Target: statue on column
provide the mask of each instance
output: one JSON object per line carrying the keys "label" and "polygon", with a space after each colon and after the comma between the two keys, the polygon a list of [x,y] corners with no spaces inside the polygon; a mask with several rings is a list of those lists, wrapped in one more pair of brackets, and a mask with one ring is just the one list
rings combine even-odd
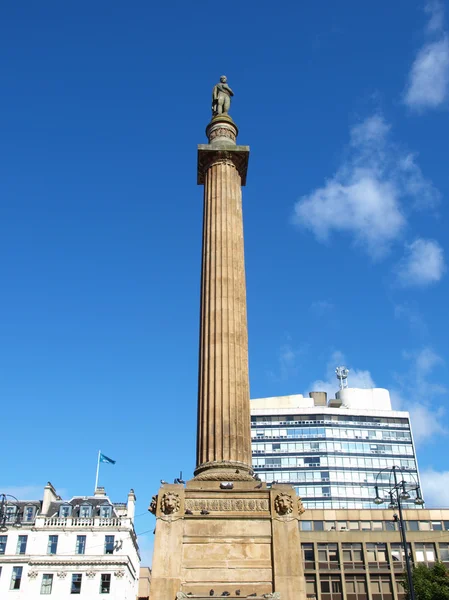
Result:
{"label": "statue on column", "polygon": [[230,98],[235,94],[233,92],[227,83],[227,77],[223,75],[220,78],[220,82],[215,85],[213,89],[212,98],[212,115],[214,116],[222,114],[228,114],[231,102]]}

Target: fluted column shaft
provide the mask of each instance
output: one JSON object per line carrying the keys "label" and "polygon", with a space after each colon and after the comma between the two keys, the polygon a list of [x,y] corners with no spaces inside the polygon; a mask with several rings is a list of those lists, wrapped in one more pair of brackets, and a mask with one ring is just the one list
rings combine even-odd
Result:
{"label": "fluted column shaft", "polygon": [[241,474],[233,479],[247,478],[251,467],[250,411],[246,295],[242,209],[241,174],[234,161],[232,151],[211,153],[207,166],[204,170],[204,208],[201,295],[198,414],[197,463],[196,476],[211,479],[231,479],[231,474]]}

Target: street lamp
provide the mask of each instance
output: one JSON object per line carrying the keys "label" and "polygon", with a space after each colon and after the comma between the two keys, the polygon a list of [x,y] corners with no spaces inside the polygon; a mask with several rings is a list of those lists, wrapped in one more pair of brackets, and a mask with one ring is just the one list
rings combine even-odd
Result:
{"label": "street lamp", "polygon": [[[412,500],[409,491],[413,490],[416,494],[414,501],[415,505],[421,506],[425,504],[419,486],[415,479],[416,486],[407,490],[405,481],[403,475],[404,471],[400,467],[395,466],[384,469],[378,473],[375,479],[375,497],[373,501],[376,505],[382,504],[385,500],[380,496],[379,489],[378,479],[381,474],[387,471],[390,473],[389,477],[388,484],[382,484],[381,487],[388,495],[390,500],[388,508],[393,510],[398,509],[399,513],[399,518],[394,514],[394,520],[399,522],[401,540],[406,562],[406,570],[411,600],[415,600],[415,594],[412,575],[410,557],[407,546],[406,533],[402,510],[402,502]],[[398,481],[398,473],[401,473],[401,481]]]}
{"label": "street lamp", "polygon": [[[11,521],[10,516],[8,510],[8,506],[15,506],[15,519],[13,523],[12,522],[13,527],[19,528],[22,526],[20,522],[19,509],[19,501],[16,497],[9,494],[0,494],[0,533],[8,530],[6,523]],[[12,498],[15,502],[14,503],[9,501],[8,498]]]}

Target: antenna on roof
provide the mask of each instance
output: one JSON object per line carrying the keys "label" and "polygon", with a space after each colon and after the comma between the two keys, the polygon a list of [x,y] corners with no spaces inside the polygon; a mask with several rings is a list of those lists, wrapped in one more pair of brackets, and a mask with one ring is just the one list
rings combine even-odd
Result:
{"label": "antenna on roof", "polygon": [[338,366],[335,371],[337,378],[339,381],[340,390],[341,390],[348,387],[347,379],[348,377],[349,369],[348,369],[344,366]]}

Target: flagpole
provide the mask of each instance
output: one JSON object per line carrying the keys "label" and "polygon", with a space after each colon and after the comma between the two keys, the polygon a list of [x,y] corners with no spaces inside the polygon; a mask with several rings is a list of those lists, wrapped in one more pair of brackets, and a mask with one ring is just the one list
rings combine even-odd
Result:
{"label": "flagpole", "polygon": [[98,486],[99,472],[100,462],[100,458],[101,450],[99,450],[98,453],[97,466],[96,473],[96,477],[94,493],[96,492]]}

